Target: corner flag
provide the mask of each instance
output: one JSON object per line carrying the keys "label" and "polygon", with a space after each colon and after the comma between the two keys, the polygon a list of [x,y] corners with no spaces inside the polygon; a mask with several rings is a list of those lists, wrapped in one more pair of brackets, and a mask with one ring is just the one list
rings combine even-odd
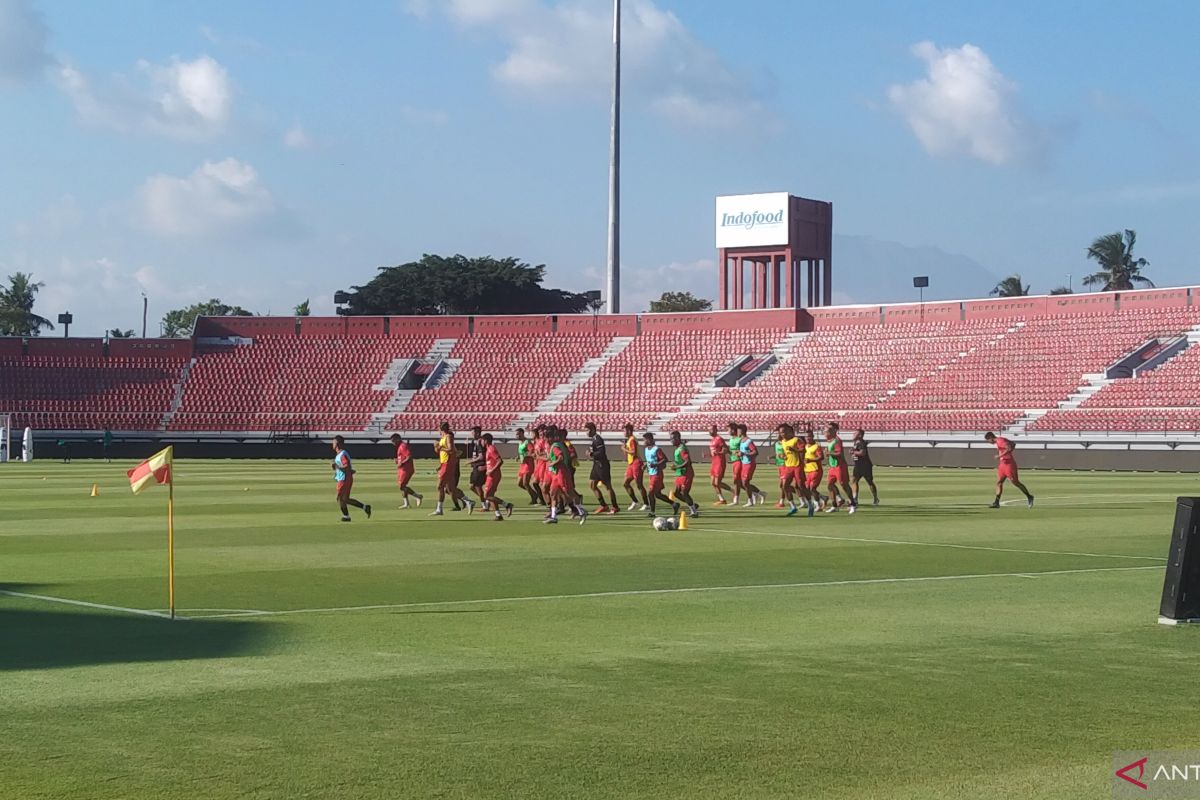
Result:
{"label": "corner flag", "polygon": [[174,532],[173,475],[173,446],[168,446],[127,472],[132,490],[135,494],[140,493],[151,481],[168,486],[167,524],[168,530],[168,598],[171,619],[175,618]]}
{"label": "corner flag", "polygon": [[152,456],[127,472],[131,485],[131,489],[135,494],[139,493],[149,484],[152,479],[159,484],[170,484],[173,459],[173,447],[167,447]]}

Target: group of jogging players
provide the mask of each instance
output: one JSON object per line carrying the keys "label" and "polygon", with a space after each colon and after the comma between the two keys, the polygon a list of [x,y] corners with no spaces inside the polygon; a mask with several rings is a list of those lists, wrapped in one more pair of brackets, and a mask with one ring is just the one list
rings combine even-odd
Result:
{"label": "group of jogging players", "polygon": [[[858,509],[860,483],[866,481],[875,506],[880,504],[868,443],[862,429],[855,430],[851,444],[853,472],[848,471],[847,454],[837,421],[824,427],[823,441],[817,442],[814,425],[779,424],[775,429],[774,460],[778,475],[779,496],[776,506],[792,517],[803,508],[810,517],[821,510],[832,514],[844,505],[852,515]],[[653,518],[663,502],[677,515],[685,506],[692,516],[701,513],[692,491],[696,471],[691,454],[679,431],[671,431],[669,452],[649,431],[638,437],[632,424],[626,422],[621,446],[626,465],[623,486],[630,499],[628,511],[643,511]],[[518,463],[517,486],[529,496],[530,504],[547,507],[546,524],[557,524],[560,513],[569,513],[582,524],[589,516],[574,478],[581,460],[565,429],[553,424],[515,430]],[[431,516],[442,516],[447,496],[456,510],[489,509],[497,522],[512,514],[514,504],[498,497],[504,460],[492,435],[475,426],[462,454],[448,423],[443,422],[435,448],[438,459],[437,505]],[[727,440],[715,424],[709,431],[710,479],[718,507],[731,504],[752,507],[766,503],[766,495],[754,482],[760,451],[743,423],[729,422]],[[594,422],[585,425],[591,466],[588,486],[600,504],[593,514],[615,514],[619,511],[607,445]],[[1012,440],[988,432],[984,440],[996,447],[997,475],[992,508],[999,508],[1004,482],[1009,482],[1024,495],[1031,509],[1035,498],[1019,478]],[[332,466],[337,484],[337,499],[344,523],[350,521],[349,507],[358,507],[370,518],[372,507],[350,497],[354,472],[343,436],[337,436],[331,443],[335,453]],[[420,506],[424,497],[409,486],[416,469],[409,444],[397,433],[390,437],[396,448],[397,482],[403,496],[403,508],[411,508],[410,497]],[[468,462],[470,497],[460,488],[461,460]],[[673,491],[664,494],[667,469],[674,470]]]}

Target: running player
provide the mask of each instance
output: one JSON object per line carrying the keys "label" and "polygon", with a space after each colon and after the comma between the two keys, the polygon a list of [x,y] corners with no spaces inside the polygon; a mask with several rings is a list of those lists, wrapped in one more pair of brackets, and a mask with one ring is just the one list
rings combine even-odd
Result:
{"label": "running player", "polygon": [[470,469],[469,484],[472,493],[478,498],[481,511],[486,509],[485,498],[483,488],[486,481],[486,449],[482,439],[482,430],[480,426],[474,426],[471,431],[471,438],[467,445],[467,461]]}
{"label": "running player", "polygon": [[732,457],[733,505],[738,506],[741,500],[741,494],[744,487],[742,476],[741,439],[739,423],[731,421],[728,425],[729,439],[729,446]]}
{"label": "running player", "polygon": [[625,474],[624,487],[632,501],[628,510],[633,511],[638,509],[639,503],[634,491],[635,485],[640,495],[640,510],[646,510],[648,506],[647,492],[644,481],[645,464],[642,460],[638,442],[634,435],[634,427],[630,422],[624,425],[625,442],[622,449],[625,454],[627,466]]}
{"label": "running player", "polygon": [[984,438],[990,444],[994,444],[997,449],[996,458],[998,462],[995,498],[990,508],[999,508],[1003,489],[1003,484],[1006,479],[1025,495],[1028,509],[1033,507],[1035,498],[1020,481],[1018,469],[1014,454],[1015,444],[1006,438],[998,437],[993,432],[988,432]]}
{"label": "running player", "polygon": [[877,488],[874,482],[873,465],[869,451],[869,444],[865,439],[865,432],[860,428],[855,431],[852,443],[852,453],[854,457],[854,463],[852,477],[852,484],[854,500],[858,502],[860,480],[866,480],[873,496],[873,505],[878,506],[880,502]]}
{"label": "running player", "polygon": [[785,429],[791,426],[782,424],[776,428],[776,440],[774,444],[774,462],[777,469],[780,494],[776,507],[781,509],[785,507],[785,500],[789,492],[790,480],[790,471],[786,466],[786,456],[783,442],[786,436]]}
{"label": "running player", "polygon": [[739,451],[741,455],[741,481],[748,495],[745,507],[750,507],[756,504],[763,504],[766,500],[766,496],[752,481],[756,468],[756,463],[758,452],[756,445],[748,435],[747,425],[738,423]]}
{"label": "running player", "polygon": [[548,506],[551,501],[551,475],[548,468],[549,446],[549,441],[547,436],[548,426],[539,424],[535,431],[535,442],[534,446],[535,466],[534,480]]}
{"label": "running player", "polygon": [[846,468],[844,446],[839,433],[839,424],[835,422],[830,422],[825,433],[826,445],[825,449],[829,467],[828,478],[828,492],[833,501],[825,511],[836,511],[839,486],[849,506],[848,513],[853,515],[857,509],[857,503],[854,494],[851,489],[848,473]]}
{"label": "running player", "polygon": [[343,436],[339,435],[334,437],[331,446],[335,453],[331,466],[337,483],[336,499],[342,513],[341,522],[351,522],[348,506],[352,506],[363,510],[367,518],[371,517],[372,510],[370,504],[364,504],[350,496],[353,484],[354,472],[351,458],[345,447],[345,441]]}
{"label": "running player", "polygon": [[[600,503],[596,513],[616,514],[618,511],[616,495],[612,487],[611,466],[603,437],[599,435],[596,424],[590,421],[585,427],[586,432],[590,440],[589,452],[592,463],[590,478],[590,487]],[[606,503],[601,489],[607,490],[610,503]]]}
{"label": "running player", "polygon": [[501,468],[504,460],[495,445],[491,433],[486,433],[479,438],[484,448],[485,466],[485,479],[483,489],[484,502],[494,511],[496,521],[502,521],[501,507],[504,507],[506,515],[511,516],[513,509],[512,503],[506,502],[496,495],[501,479]]}
{"label": "running player", "polygon": [[587,511],[575,500],[578,496],[575,490],[570,454],[564,441],[564,433],[552,425],[547,427],[545,433],[548,443],[547,469],[550,475],[550,515],[543,521],[552,524],[557,524],[558,507],[560,502],[572,506],[580,518],[580,524],[586,523]]}
{"label": "running player", "polygon": [[473,511],[473,502],[467,499],[458,487],[459,473],[458,465],[459,455],[454,442],[454,435],[446,421],[440,427],[441,436],[434,447],[439,459],[438,482],[438,502],[435,510],[430,516],[442,516],[445,496],[450,495],[456,510],[460,509],[460,501],[465,502],[469,511]]}
{"label": "running player", "polygon": [[818,508],[822,505],[823,501],[819,491],[823,474],[824,451],[820,444],[816,442],[813,430],[807,430],[805,436],[805,443],[803,461],[804,484]]}
{"label": "running player", "polygon": [[410,507],[409,496],[414,497],[416,506],[420,507],[423,499],[422,495],[409,488],[409,484],[415,472],[415,466],[410,447],[399,434],[394,434],[389,438],[396,448],[397,482],[403,497],[403,505],[399,508],[406,509]]}
{"label": "running player", "polygon": [[717,499],[714,504],[719,506],[728,504],[724,496],[724,491],[729,490],[732,494],[733,488],[723,482],[730,451],[727,441],[720,435],[717,425],[713,425],[710,429],[710,482],[716,493]]}
{"label": "running player", "polygon": [[676,474],[674,490],[670,498],[673,502],[681,501],[687,504],[690,513],[694,517],[699,515],[699,509],[690,493],[694,479],[694,468],[688,447],[683,441],[679,431],[673,431],[670,435],[671,443],[674,448],[673,458]]}
{"label": "running player", "polygon": [[518,428],[515,432],[517,444],[517,453],[519,462],[517,483],[519,488],[525,491],[529,496],[531,505],[541,504],[540,490],[533,481],[534,471],[534,461],[532,449],[534,442],[526,438],[524,428]]}
{"label": "running player", "polygon": [[808,516],[813,516],[815,507],[804,481],[803,462],[804,445],[796,435],[794,427],[788,423],[780,426],[780,443],[784,460],[782,481],[785,496],[789,505],[788,516],[793,516],[799,512],[795,500],[798,495],[806,507]]}
{"label": "running player", "polygon": [[673,505],[672,501],[662,493],[664,485],[663,471],[668,461],[666,454],[660,447],[655,444],[653,434],[648,432],[643,435],[643,443],[644,447],[643,456],[649,478],[649,483],[647,495],[649,503],[649,510],[648,517],[656,517],[657,500],[661,500],[669,505]]}

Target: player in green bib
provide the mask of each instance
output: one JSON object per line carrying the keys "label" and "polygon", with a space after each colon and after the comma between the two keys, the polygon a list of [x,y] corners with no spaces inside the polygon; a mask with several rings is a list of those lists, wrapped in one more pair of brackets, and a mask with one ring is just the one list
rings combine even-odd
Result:
{"label": "player in green bib", "polygon": [[784,508],[785,482],[788,472],[785,467],[786,459],[782,438],[783,436],[782,432],[783,426],[777,429],[777,439],[774,445],[774,462],[776,466],[779,477],[780,497],[776,505],[777,508]]}
{"label": "player in green bib", "polygon": [[743,479],[743,470],[740,455],[741,436],[739,422],[730,422],[728,428],[730,434],[729,445],[732,461],[732,472],[734,499],[733,503],[736,507],[740,502],[741,493],[744,486]]}
{"label": "player in green bib", "polygon": [[540,487],[533,480],[535,462],[533,450],[533,442],[526,438],[524,428],[518,428],[516,432],[518,451],[518,486],[529,494],[531,505],[545,504]]}
{"label": "player in green bib", "polygon": [[688,446],[683,442],[680,431],[672,431],[671,436],[671,443],[674,448],[673,459],[676,474],[674,491],[671,496],[672,501],[686,503],[692,516],[698,516],[698,507],[690,493],[694,477],[694,470]]}

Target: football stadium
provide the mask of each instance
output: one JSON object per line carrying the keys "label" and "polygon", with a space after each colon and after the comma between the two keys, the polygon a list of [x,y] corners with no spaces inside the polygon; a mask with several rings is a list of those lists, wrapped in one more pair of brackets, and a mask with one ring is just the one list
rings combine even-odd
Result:
{"label": "football stadium", "polygon": [[[621,3],[616,2],[613,98],[608,268],[603,292],[562,293],[534,314],[510,295],[476,313],[441,306],[388,314],[375,283],[335,292],[332,313],[253,314],[224,305],[164,319],[164,335],[69,335],[32,311],[38,285],[13,279],[0,304],[0,524],[0,785],[13,800],[119,798],[781,798],[878,799],[1200,797],[1199,687],[1191,685],[1200,642],[1200,283],[1150,284],[1131,229],[1093,241],[1094,291],[1032,294],[1019,278],[985,296],[924,300],[930,277],[911,275],[916,301],[839,302],[836,290],[856,278],[839,264],[833,202],[780,192],[708,196],[715,257],[704,302],[691,310],[622,311],[619,188]],[[477,274],[446,258],[462,293]],[[503,290],[543,297],[539,282]],[[632,3],[639,25],[657,5]]]}

